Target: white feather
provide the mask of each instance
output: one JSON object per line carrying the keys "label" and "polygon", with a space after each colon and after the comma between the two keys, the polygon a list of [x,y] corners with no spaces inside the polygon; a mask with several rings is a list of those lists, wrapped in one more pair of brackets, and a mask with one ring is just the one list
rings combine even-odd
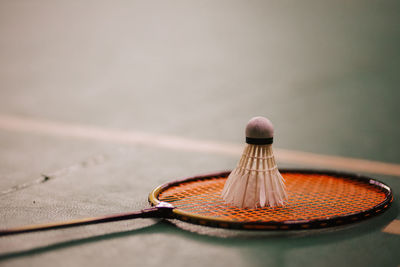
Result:
{"label": "white feather", "polygon": [[231,173],[228,177],[222,192],[222,198],[228,203],[243,208],[253,208],[270,206],[271,207],[282,206],[288,201],[283,178],[279,172],[274,157],[271,145],[257,145],[247,144],[237,167]]}

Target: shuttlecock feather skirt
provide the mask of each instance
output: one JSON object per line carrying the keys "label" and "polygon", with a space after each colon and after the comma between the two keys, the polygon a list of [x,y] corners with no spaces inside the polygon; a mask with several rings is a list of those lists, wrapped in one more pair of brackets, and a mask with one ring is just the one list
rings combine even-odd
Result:
{"label": "shuttlecock feather skirt", "polygon": [[237,167],[231,173],[228,177],[222,192],[223,199],[228,203],[243,208],[272,207],[281,206],[285,204],[287,200],[287,196],[285,188],[284,180],[277,167],[271,145],[257,145],[247,144]]}

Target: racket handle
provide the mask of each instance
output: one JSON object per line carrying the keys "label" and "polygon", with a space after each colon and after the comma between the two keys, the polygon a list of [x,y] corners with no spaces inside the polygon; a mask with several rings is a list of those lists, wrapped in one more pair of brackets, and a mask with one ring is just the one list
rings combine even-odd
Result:
{"label": "racket handle", "polygon": [[133,219],[138,218],[170,218],[172,214],[173,207],[164,204],[134,212],[116,214],[98,217],[80,219],[68,221],[52,223],[45,224],[29,225],[20,227],[5,229],[0,229],[0,236],[3,236],[17,234],[30,232],[41,231],[64,228],[87,225],[95,224],[118,221]]}

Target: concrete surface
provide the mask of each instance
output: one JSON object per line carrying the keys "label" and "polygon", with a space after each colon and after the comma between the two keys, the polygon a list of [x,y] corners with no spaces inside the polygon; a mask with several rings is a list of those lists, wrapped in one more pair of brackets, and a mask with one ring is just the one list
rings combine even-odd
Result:
{"label": "concrete surface", "polygon": [[[400,4],[396,1],[132,1],[1,1],[0,6],[0,114],[35,119],[178,137],[241,145],[243,141],[243,128],[249,118],[256,115],[267,115],[276,127],[276,147],[281,148],[400,164],[399,136],[400,32]],[[349,227],[327,231],[279,235],[267,233],[259,234],[217,230],[158,220],[138,220],[0,238],[0,266],[194,266],[399,266],[400,235],[381,232],[391,221],[398,220],[399,176],[373,175],[394,188],[395,204],[385,215]],[[0,129],[0,228],[27,224],[62,220],[135,210],[147,206],[146,198],[150,190],[162,183],[195,174],[234,168],[239,156],[176,150],[143,145],[116,144],[87,138],[71,138],[35,132],[7,130],[5,126]],[[280,167],[294,166],[289,162],[280,161]]]}

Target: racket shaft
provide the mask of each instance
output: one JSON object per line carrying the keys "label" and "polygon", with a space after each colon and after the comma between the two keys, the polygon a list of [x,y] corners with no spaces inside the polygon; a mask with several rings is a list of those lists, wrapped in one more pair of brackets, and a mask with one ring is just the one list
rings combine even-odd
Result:
{"label": "racket shaft", "polygon": [[153,208],[144,209],[139,211],[133,212],[128,213],[116,214],[105,216],[89,218],[80,219],[62,222],[50,223],[46,224],[30,225],[14,228],[0,230],[0,236],[24,233],[30,232],[41,231],[71,227],[87,225],[118,221],[133,219],[138,218],[157,218],[164,217],[162,211],[157,207],[151,207]]}

